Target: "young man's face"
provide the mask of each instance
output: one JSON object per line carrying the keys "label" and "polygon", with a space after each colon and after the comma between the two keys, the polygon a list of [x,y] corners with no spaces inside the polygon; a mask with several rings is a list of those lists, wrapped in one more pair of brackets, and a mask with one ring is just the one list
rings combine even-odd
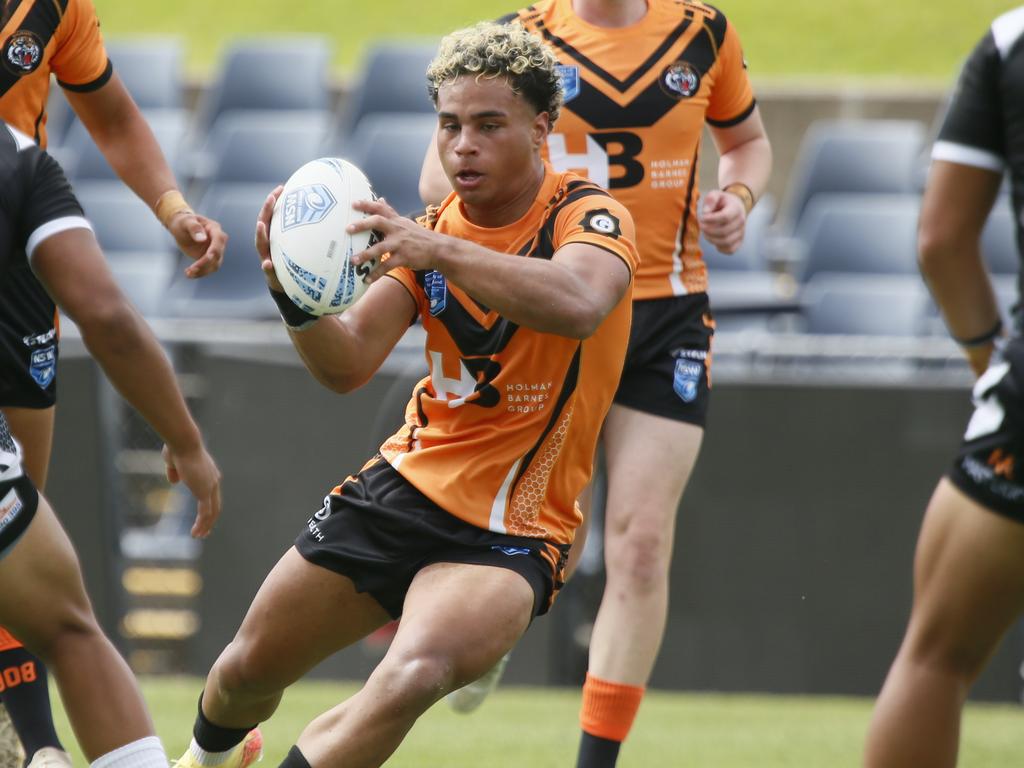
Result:
{"label": "young man's face", "polygon": [[504,77],[486,78],[464,75],[439,89],[438,98],[439,131],[438,150],[445,172],[463,203],[471,209],[493,214],[515,205],[525,197],[532,198],[540,170],[539,151],[547,135],[548,121],[546,112],[538,114],[526,100],[513,91]]}

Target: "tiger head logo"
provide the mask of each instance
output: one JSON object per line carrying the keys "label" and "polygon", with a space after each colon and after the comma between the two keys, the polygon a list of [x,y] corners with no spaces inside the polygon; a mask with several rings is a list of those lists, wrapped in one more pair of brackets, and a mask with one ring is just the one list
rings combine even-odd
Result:
{"label": "tiger head logo", "polygon": [[684,61],[677,61],[665,69],[660,79],[661,88],[669,95],[677,99],[690,98],[700,90],[701,80],[699,72],[690,64]]}
{"label": "tiger head logo", "polygon": [[21,76],[28,74],[36,70],[42,61],[43,53],[43,47],[42,42],[36,34],[27,30],[19,30],[10,36],[4,45],[2,56],[3,62],[7,69],[16,75]]}

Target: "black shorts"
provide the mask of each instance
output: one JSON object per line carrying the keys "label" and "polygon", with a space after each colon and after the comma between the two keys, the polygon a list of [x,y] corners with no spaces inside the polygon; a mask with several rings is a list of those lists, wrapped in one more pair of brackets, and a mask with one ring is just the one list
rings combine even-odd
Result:
{"label": "black shorts", "polygon": [[49,408],[55,404],[57,391],[58,333],[56,322],[55,305],[27,265],[21,265],[10,270],[0,284],[0,407],[10,406],[37,409]]}
{"label": "black shorts", "polygon": [[623,373],[614,399],[615,403],[640,411],[703,427],[706,420],[710,387],[711,345],[714,325],[706,292],[682,296],[634,301],[630,338]]}
{"label": "black shorts", "polygon": [[955,460],[948,474],[954,485],[976,502],[1002,515],[1024,523],[1024,339],[1016,336],[994,353],[988,369],[978,380],[973,391],[974,411]]}
{"label": "black shorts", "polygon": [[0,439],[0,558],[7,554],[29,526],[38,508],[38,493],[33,483],[21,469],[18,455],[8,452],[9,435],[6,425],[0,415],[0,430],[7,439]]}
{"label": "black shorts", "polygon": [[540,539],[502,535],[466,523],[433,503],[379,456],[356,476],[345,481],[339,488],[340,492],[327,496],[321,509],[310,518],[294,544],[306,560],[352,579],[358,592],[370,593],[394,619],[402,614],[404,599],[416,573],[432,563],[449,562],[504,567],[522,575],[534,591],[534,616],[546,613],[562,580],[569,546],[558,546]]}

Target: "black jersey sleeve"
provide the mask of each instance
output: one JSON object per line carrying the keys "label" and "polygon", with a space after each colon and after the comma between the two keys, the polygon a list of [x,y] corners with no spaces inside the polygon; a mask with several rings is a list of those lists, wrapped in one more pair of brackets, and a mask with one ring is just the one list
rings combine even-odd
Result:
{"label": "black jersey sleeve", "polygon": [[21,243],[29,260],[38,244],[53,234],[72,228],[91,228],[84,216],[83,211],[60,165],[45,151],[32,148],[21,153],[22,159],[21,173],[24,184],[24,204],[21,209],[19,224]]}
{"label": "black jersey sleeve", "polygon": [[1002,60],[991,29],[971,53],[962,70],[933,150],[933,158],[987,169],[999,172],[1003,170],[1006,146],[1000,84]]}

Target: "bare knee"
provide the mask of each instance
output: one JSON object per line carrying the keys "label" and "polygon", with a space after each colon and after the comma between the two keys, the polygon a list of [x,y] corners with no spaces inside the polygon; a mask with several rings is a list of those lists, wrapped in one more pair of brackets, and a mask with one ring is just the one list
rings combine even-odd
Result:
{"label": "bare knee", "polygon": [[670,544],[666,542],[668,532],[655,530],[637,525],[633,525],[616,535],[615,543],[609,542],[606,560],[609,579],[617,578],[627,583],[630,590],[650,591],[658,587],[667,577],[671,554]]}
{"label": "bare knee", "polygon": [[456,667],[453,660],[435,655],[410,653],[398,655],[395,659],[386,658],[373,674],[368,684],[378,689],[382,695],[392,699],[391,704],[397,709],[409,708],[423,712],[455,687]]}
{"label": "bare knee", "polygon": [[990,648],[985,645],[971,642],[968,638],[960,638],[937,627],[912,629],[901,653],[910,664],[923,671],[948,677],[956,678],[969,685],[975,681],[982,671],[990,655]]}
{"label": "bare knee", "polygon": [[283,689],[273,673],[273,663],[251,643],[236,638],[223,651],[210,672],[210,676],[215,683],[217,689],[225,698],[242,697],[246,698],[273,695]]}
{"label": "bare knee", "polygon": [[31,634],[22,636],[29,648],[47,664],[58,666],[65,661],[78,663],[84,658],[90,658],[96,644],[105,644],[107,641],[88,604],[70,600],[66,605],[60,607],[45,623],[32,627]]}

